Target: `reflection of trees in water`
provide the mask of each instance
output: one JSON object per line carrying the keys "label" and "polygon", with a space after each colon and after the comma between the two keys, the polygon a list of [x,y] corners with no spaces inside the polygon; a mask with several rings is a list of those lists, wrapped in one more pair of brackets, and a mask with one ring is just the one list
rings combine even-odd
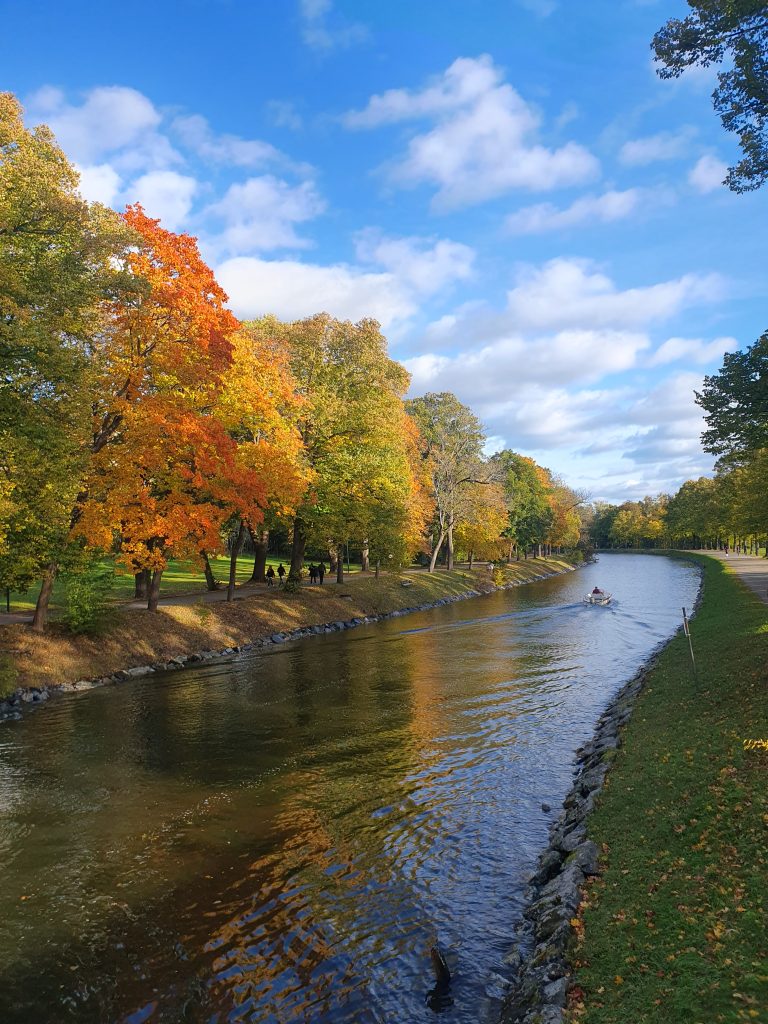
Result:
{"label": "reflection of trees in water", "polygon": [[[615,677],[584,679],[584,656],[599,660],[606,649],[642,660],[645,637],[632,618],[592,621],[590,636],[569,606],[543,608],[522,591],[356,631],[278,648],[260,656],[63,699],[4,733],[0,767],[17,795],[6,813],[0,847],[6,866],[0,891],[0,1017],[4,1024],[48,1018],[61,993],[89,992],[79,1020],[112,1019],[146,1004],[156,988],[159,1020],[170,1019],[191,999],[191,1020],[209,1020],[213,1012],[280,1021],[419,1019],[434,980],[428,950],[437,939],[451,966],[456,1020],[476,1004],[479,974],[489,965],[489,935],[510,933],[518,877],[534,854],[519,800],[533,798],[542,775],[568,774],[568,755],[556,764],[576,717],[591,721]],[[575,577],[543,584],[539,594],[581,594],[587,581]],[[667,585],[670,608],[691,601]],[[631,568],[632,597],[645,585]]]}

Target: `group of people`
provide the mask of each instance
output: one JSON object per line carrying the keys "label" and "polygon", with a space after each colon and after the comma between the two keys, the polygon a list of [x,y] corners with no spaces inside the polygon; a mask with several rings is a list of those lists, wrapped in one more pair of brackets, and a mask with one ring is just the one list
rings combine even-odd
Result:
{"label": "group of people", "polygon": [[[270,587],[274,585],[274,579],[276,574],[274,568],[270,565],[267,569],[265,574],[267,586]],[[280,563],[277,570],[277,575],[282,583],[286,573],[285,569],[282,563]]]}
{"label": "group of people", "polygon": [[[281,584],[286,576],[286,571],[282,563],[279,563],[276,573],[271,564],[267,569],[265,574],[267,586],[271,588],[274,584],[275,576],[279,577]],[[325,569],[324,563],[322,561],[317,565],[312,564],[308,567],[310,583],[316,583],[323,584]]]}
{"label": "group of people", "polygon": [[316,582],[321,586],[323,583],[325,572],[325,567],[322,561],[318,565],[310,564],[308,569],[310,580],[310,584]]}

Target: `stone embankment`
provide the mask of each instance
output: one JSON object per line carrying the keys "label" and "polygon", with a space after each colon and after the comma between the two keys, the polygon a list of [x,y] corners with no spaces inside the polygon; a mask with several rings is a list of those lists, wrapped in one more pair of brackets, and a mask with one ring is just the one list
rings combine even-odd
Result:
{"label": "stone embankment", "polygon": [[540,856],[536,873],[531,877],[527,906],[517,940],[506,960],[511,973],[511,984],[502,1015],[503,1024],[562,1024],[570,985],[569,956],[576,936],[571,923],[577,912],[586,878],[599,873],[599,851],[595,843],[587,838],[587,819],[595,804],[622,739],[621,730],[630,718],[634,702],[643,687],[650,666],[646,666],[622,688],[599,719],[593,738],[577,751],[575,782],[564,801],[562,813],[551,828],[549,844]]}
{"label": "stone embankment", "polygon": [[120,684],[157,673],[178,670],[198,663],[234,657],[242,653],[273,647],[289,641],[342,631],[454,603],[458,601],[482,596],[486,593],[509,588],[573,570],[569,568],[555,573],[550,572],[486,589],[468,589],[459,594],[451,594],[436,600],[374,614],[304,626],[285,631],[277,631],[239,645],[235,645],[218,650],[208,650],[172,657],[167,660],[132,667],[101,676],[40,686],[17,688],[11,695],[0,701],[0,723],[21,719],[23,712],[43,704],[59,694],[85,691],[102,686]]}

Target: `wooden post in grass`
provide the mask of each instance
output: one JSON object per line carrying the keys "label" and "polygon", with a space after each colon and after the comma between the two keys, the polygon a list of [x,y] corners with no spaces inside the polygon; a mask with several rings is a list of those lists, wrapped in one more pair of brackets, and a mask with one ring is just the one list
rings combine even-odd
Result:
{"label": "wooden post in grass", "polygon": [[684,631],[689,643],[689,647],[693,671],[694,679],[697,680],[696,667],[689,622],[685,607],[682,608],[683,616]]}

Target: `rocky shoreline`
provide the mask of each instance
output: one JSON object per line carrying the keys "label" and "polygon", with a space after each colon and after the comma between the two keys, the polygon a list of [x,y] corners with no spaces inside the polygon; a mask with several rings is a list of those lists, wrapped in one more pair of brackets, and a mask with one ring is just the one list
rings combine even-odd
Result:
{"label": "rocky shoreline", "polygon": [[108,675],[40,687],[19,688],[0,702],[0,722],[21,720],[24,712],[42,705],[60,694],[85,691],[108,685],[116,685],[157,673],[183,669],[190,665],[236,656],[241,653],[272,647],[289,641],[342,631],[438,607],[548,578],[564,573],[546,573],[526,580],[495,587],[491,591],[470,590],[458,595],[449,595],[434,601],[378,614],[305,626],[290,631],[276,632],[241,645],[217,650],[205,650],[187,655],[180,655],[169,660],[125,669]]}
{"label": "rocky shoreline", "polygon": [[593,738],[576,751],[575,780],[563,803],[562,813],[550,829],[549,843],[539,858],[536,873],[530,878],[524,919],[518,927],[518,938],[505,959],[510,973],[510,988],[503,1005],[502,1024],[562,1024],[571,981],[569,961],[576,937],[570,921],[577,913],[586,879],[600,873],[598,846],[587,837],[587,820],[603,787],[605,778],[622,743],[621,731],[631,717],[634,705],[658,656],[658,650],[633,678],[621,688],[598,720]]}

